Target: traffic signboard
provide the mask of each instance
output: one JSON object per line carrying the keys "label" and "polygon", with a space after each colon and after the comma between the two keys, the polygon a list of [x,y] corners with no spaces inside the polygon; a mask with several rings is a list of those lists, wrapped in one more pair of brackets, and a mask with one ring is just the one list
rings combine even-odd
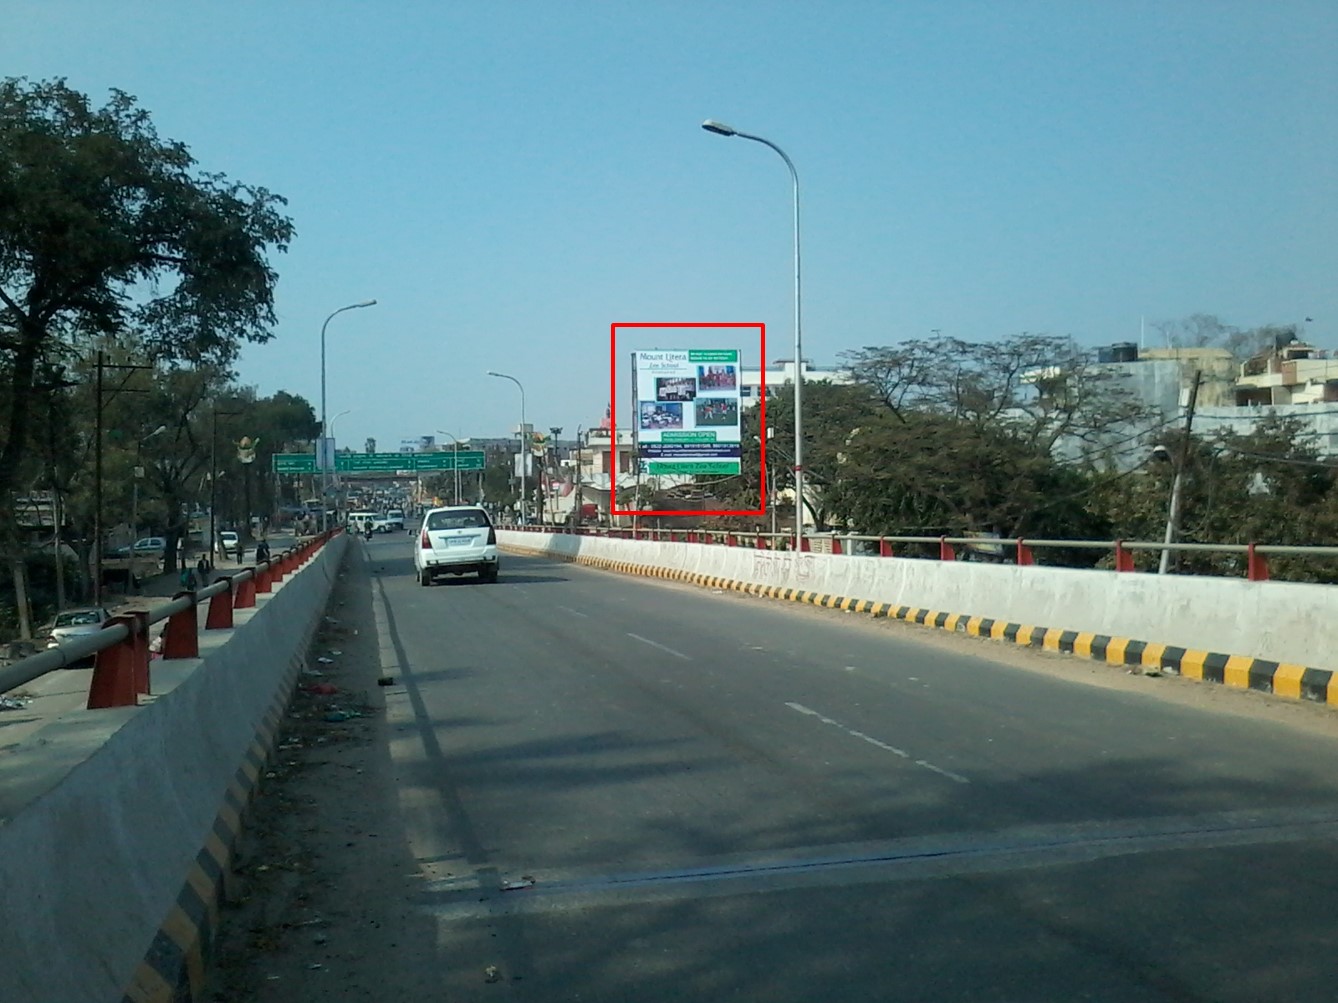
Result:
{"label": "traffic signboard", "polygon": [[306,474],[315,472],[315,454],[272,454],[272,468],[275,473],[288,474]]}
{"label": "traffic signboard", "polygon": [[[435,452],[339,453],[335,455],[335,470],[339,472],[388,472],[411,471],[427,472],[452,471],[458,469],[465,471],[482,471],[486,465],[486,454],[480,450],[452,450]],[[316,472],[315,455],[304,454],[272,454],[272,469],[276,474],[312,474]]]}
{"label": "traffic signboard", "polygon": [[445,451],[420,453],[412,454],[416,461],[415,469],[420,472],[431,471],[452,471],[458,469],[464,471],[479,471],[485,469],[486,454],[482,451],[451,450]]}

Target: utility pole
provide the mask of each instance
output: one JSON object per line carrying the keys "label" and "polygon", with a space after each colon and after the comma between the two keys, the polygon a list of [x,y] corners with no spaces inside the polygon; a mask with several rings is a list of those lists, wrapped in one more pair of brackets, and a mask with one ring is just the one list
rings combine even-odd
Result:
{"label": "utility pole", "polygon": [[1181,511],[1182,491],[1185,471],[1189,458],[1191,442],[1190,436],[1202,374],[1202,370],[1195,370],[1188,401],[1186,418],[1182,442],[1174,473],[1172,491],[1164,542],[1166,548],[1161,553],[1158,574],[1167,574],[1170,569],[1172,552],[1169,548],[1174,542],[1179,529]]}

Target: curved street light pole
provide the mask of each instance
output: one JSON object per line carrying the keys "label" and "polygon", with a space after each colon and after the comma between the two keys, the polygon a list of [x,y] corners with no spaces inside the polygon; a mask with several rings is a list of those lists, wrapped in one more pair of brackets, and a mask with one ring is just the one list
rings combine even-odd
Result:
{"label": "curved street light pole", "polygon": [[522,525],[528,524],[527,511],[527,492],[528,442],[526,442],[525,391],[520,381],[513,376],[495,371],[487,371],[487,375],[508,380],[514,383],[518,387],[521,397],[521,427],[520,431],[521,483],[521,521]]}
{"label": "curved street light pole", "polygon": [[[776,144],[762,137],[745,133],[719,122],[707,119],[701,126],[705,131],[728,137],[737,137],[758,142],[770,148],[782,158],[790,173],[793,186],[794,336],[794,378],[793,399],[794,421],[794,459],[793,468],[795,487],[796,548],[801,551],[806,549],[804,531],[804,486],[802,416],[803,361],[802,346],[801,299],[800,213],[799,180],[795,166],[787,154]],[[766,359],[759,361],[764,368]]]}
{"label": "curved street light pole", "polygon": [[329,485],[329,472],[327,468],[328,451],[327,447],[326,370],[326,330],[331,320],[340,313],[350,310],[374,306],[378,302],[373,299],[352,304],[339,308],[331,313],[322,324],[320,340],[320,403],[321,407],[320,438],[318,457],[318,466],[321,472],[322,531],[328,528],[328,506],[326,497]]}
{"label": "curved street light pole", "polygon": [[461,488],[460,469],[458,463],[459,445],[459,441],[456,436],[449,432],[438,428],[437,433],[449,437],[453,443],[454,491],[455,503],[457,506],[461,504]]}

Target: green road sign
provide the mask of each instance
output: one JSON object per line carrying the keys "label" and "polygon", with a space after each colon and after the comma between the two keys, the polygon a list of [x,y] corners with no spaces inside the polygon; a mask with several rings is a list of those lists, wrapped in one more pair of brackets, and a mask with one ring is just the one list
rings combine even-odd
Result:
{"label": "green road sign", "polygon": [[[483,451],[462,450],[416,453],[337,453],[335,459],[335,471],[348,473],[416,471],[423,472],[452,471],[456,469],[457,456],[460,471],[480,471],[485,469],[486,456]],[[272,454],[272,470],[281,474],[315,474],[316,470],[314,454]]]}
{"label": "green road sign", "polygon": [[479,471],[485,469],[486,454],[482,451],[462,451],[446,450],[448,451],[430,452],[413,454],[416,461],[415,469],[420,472],[435,471],[452,471],[456,469],[464,471]]}
{"label": "green road sign", "polygon": [[336,457],[336,470],[342,472],[394,472],[402,470],[413,470],[415,453],[338,453]]}
{"label": "green road sign", "polygon": [[272,454],[272,468],[275,473],[286,474],[307,474],[315,472],[315,455],[308,453],[301,454]]}

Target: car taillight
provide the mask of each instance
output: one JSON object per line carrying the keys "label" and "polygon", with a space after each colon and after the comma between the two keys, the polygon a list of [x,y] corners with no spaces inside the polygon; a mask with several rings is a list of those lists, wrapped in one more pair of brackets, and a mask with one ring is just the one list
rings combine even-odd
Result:
{"label": "car taillight", "polygon": [[497,541],[495,527],[490,526],[487,539],[487,545],[496,545]]}
{"label": "car taillight", "polygon": [[428,531],[424,529],[421,536],[420,545],[422,549],[431,549],[431,543],[429,539]]}

